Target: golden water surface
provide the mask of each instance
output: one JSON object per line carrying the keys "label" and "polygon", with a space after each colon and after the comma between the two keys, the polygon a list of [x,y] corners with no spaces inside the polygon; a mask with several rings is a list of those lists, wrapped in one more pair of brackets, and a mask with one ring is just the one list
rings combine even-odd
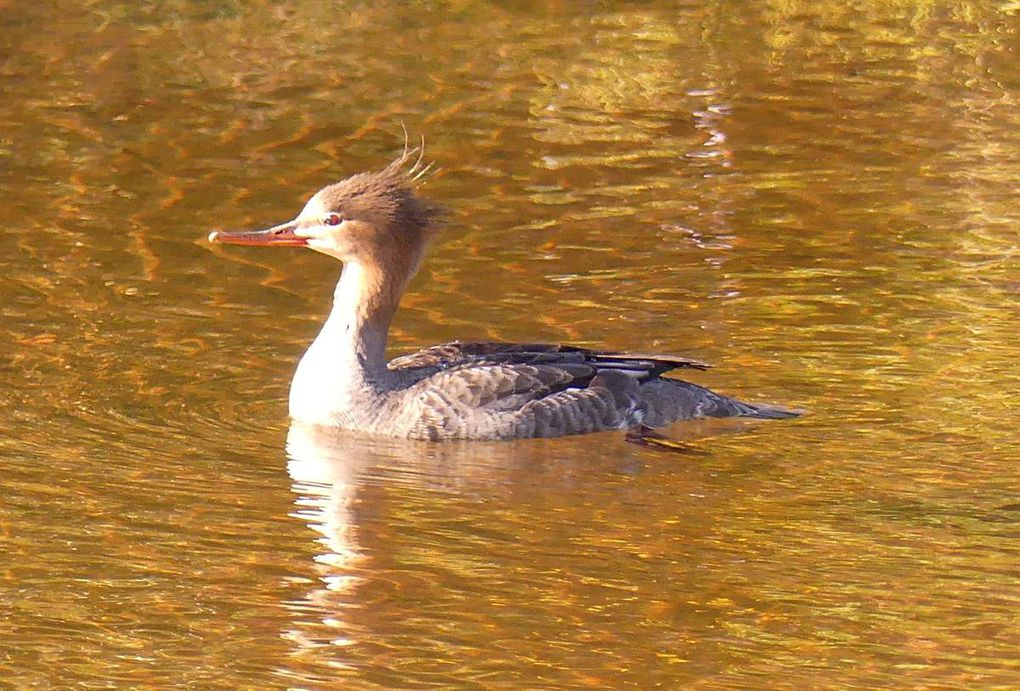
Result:
{"label": "golden water surface", "polygon": [[[1011,0],[791,0],[612,3],[351,2],[28,2],[0,1],[0,686],[22,687],[473,688],[777,688],[911,686],[967,689],[1020,687],[1020,337],[1020,4]],[[626,443],[621,434],[500,444],[406,444],[288,430],[286,398],[292,368],[326,312],[338,266],[313,252],[210,247],[208,230],[286,221],[318,186],[387,161],[403,147],[402,124],[437,165],[423,192],[453,209],[449,224],[406,299],[392,338],[394,353],[454,338],[558,341],[688,355],[717,365],[693,380],[729,394],[806,408],[799,421],[680,424],[668,431],[687,446],[681,454]]]}

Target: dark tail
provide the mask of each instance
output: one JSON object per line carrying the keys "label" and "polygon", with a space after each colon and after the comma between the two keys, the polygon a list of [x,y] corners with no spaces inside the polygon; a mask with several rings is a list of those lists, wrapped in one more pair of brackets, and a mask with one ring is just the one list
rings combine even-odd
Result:
{"label": "dark tail", "polygon": [[[803,414],[803,411],[788,409],[780,406],[768,404],[751,404],[729,399],[730,403],[735,404],[738,411],[736,415],[743,417],[762,419],[787,419],[799,417]],[[725,415],[728,416],[733,415],[733,413]]]}
{"label": "dark tail", "polygon": [[678,421],[702,418],[744,417],[762,419],[785,419],[797,417],[803,412],[774,405],[746,403],[714,392],[706,388],[682,380],[661,378],[652,380],[641,385],[640,391],[644,404],[643,417],[638,422],[654,427],[667,425]]}
{"label": "dark tail", "polygon": [[761,419],[786,419],[799,417],[803,411],[789,409],[775,405],[746,403],[717,393],[706,388],[678,380],[673,380],[693,398],[695,413],[692,417],[743,417]]}

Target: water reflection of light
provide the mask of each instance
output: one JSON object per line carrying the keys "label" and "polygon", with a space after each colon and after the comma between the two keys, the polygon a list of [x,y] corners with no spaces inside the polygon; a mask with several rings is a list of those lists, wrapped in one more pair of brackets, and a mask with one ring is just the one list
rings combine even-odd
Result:
{"label": "water reflection of light", "polygon": [[728,138],[724,129],[725,119],[732,113],[732,109],[729,105],[720,103],[713,103],[700,110],[694,110],[693,115],[696,129],[703,131],[708,135],[707,139],[703,142],[700,149],[689,151],[685,154],[688,158],[704,158],[719,159],[719,164],[726,169],[732,166],[733,153],[727,146]]}

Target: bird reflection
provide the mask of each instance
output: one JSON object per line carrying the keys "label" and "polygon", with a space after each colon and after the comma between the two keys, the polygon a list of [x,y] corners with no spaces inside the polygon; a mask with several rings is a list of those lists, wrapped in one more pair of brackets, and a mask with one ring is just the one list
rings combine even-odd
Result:
{"label": "bird reflection", "polygon": [[363,560],[363,554],[358,544],[357,529],[354,513],[359,475],[371,461],[370,445],[359,439],[343,439],[347,435],[331,434],[321,429],[294,424],[290,429],[287,440],[288,472],[293,482],[292,488],[297,496],[295,516],[301,519],[322,536],[317,540],[325,550],[314,558],[320,566],[322,580],[329,590],[344,591],[353,588],[357,580],[353,575]]}
{"label": "bird reflection", "polygon": [[[296,508],[293,514],[318,534],[319,553],[315,556],[318,584],[292,608],[307,615],[312,610],[329,632],[325,636],[310,632],[318,626],[300,625],[284,635],[304,651],[328,645],[339,646],[355,644],[362,638],[353,611],[363,606],[357,592],[380,567],[372,565],[373,556],[364,543],[365,523],[386,500],[386,491],[371,479],[385,475],[385,485],[409,482],[431,492],[458,494],[462,492],[490,492],[515,484],[515,477],[532,476],[535,466],[549,462],[550,454],[542,439],[530,444],[485,443],[463,444],[439,444],[382,438],[353,432],[293,423],[289,429],[286,449]],[[564,474],[567,478],[581,470],[577,468]]]}
{"label": "bird reflection", "polygon": [[[404,540],[410,536],[438,563],[444,563],[444,549],[417,531],[427,530],[431,520],[442,522],[468,499],[471,506],[542,506],[562,504],[568,517],[580,506],[622,502],[630,484],[619,479],[662,464],[699,463],[703,456],[695,446],[692,453],[664,453],[658,444],[642,448],[628,443],[612,432],[602,435],[598,453],[592,453],[591,438],[575,441],[538,439],[513,442],[454,442],[441,444],[384,438],[334,429],[292,423],[287,440],[288,469],[295,495],[295,516],[317,533],[316,578],[303,596],[287,605],[296,615],[284,637],[293,643],[295,657],[321,658],[324,650],[378,642],[380,629],[399,620],[403,610],[399,602],[408,577]],[[747,429],[751,424],[730,420],[689,423],[669,431],[678,445],[696,444],[699,437]],[[347,668],[364,655],[360,649],[327,656],[329,665]],[[688,479],[693,491],[700,481],[696,475]],[[390,505],[399,496],[402,503]]]}

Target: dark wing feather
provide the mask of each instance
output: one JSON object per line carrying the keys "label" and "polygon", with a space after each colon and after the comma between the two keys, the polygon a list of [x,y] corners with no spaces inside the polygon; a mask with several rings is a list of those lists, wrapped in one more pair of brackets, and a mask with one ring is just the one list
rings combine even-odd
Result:
{"label": "dark wing feather", "polygon": [[696,360],[679,356],[665,355],[656,355],[636,353],[626,353],[587,351],[592,354],[595,366],[601,369],[605,369],[645,373],[643,379],[658,377],[667,372],[677,369],[686,369],[707,370],[711,368],[709,364]]}
{"label": "dark wing feather", "polygon": [[456,367],[471,365],[544,365],[555,367],[574,365],[586,365],[598,372],[609,370],[625,372],[643,381],[657,377],[674,369],[685,368],[704,370],[710,368],[707,364],[683,357],[599,351],[573,346],[533,343],[464,342],[454,341],[395,358],[388,364],[391,370],[421,370],[422,376]]}

